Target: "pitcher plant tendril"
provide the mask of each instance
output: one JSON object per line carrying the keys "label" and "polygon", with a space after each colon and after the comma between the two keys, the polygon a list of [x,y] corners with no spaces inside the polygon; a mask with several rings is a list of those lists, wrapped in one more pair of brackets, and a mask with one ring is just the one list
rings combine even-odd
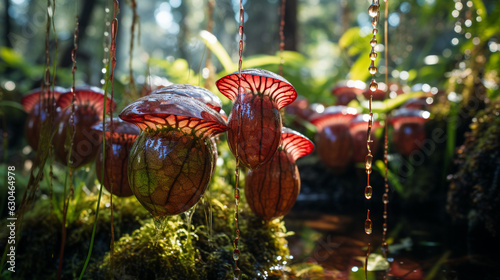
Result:
{"label": "pitcher plant tendril", "polygon": [[[383,224],[382,241],[381,248],[383,256],[387,259],[389,251],[388,250],[388,245],[386,240],[388,228],[388,211],[387,207],[389,202],[389,196],[388,173],[388,122],[386,121],[384,125],[384,182],[383,207]],[[389,0],[384,0],[385,4],[384,15],[384,45],[385,69],[386,67],[385,76],[385,84],[388,85],[388,75],[389,71],[388,64],[389,59],[388,54],[388,12]],[[389,93],[389,87],[387,87],[386,96],[386,100]]]}
{"label": "pitcher plant tendril", "polygon": [[[79,21],[78,14],[75,19],[74,46],[71,52],[72,68],[72,82],[71,93],[72,97],[71,102],[70,129],[70,146],[73,146],[76,133],[75,118],[75,114],[76,108],[75,104],[76,99],[75,92],[75,79],[77,66],[76,65],[76,54],[78,47]],[[63,204],[62,233],[61,243],[60,247],[59,264],[58,268],[57,279],[61,279],[62,267],[66,237],[66,221],[68,208],[70,200],[74,193],[73,178],[74,170],[73,166],[69,166],[69,178],[70,192],[66,197],[66,183],[64,186],[63,198],[64,198]],[[71,159],[71,155],[72,149],[70,149],[67,159],[68,163]]]}
{"label": "pitcher plant tendril", "polygon": [[285,24],[285,18],[286,4],[286,0],[282,0],[281,2],[280,11],[280,26],[279,30],[280,40],[280,54],[279,75],[283,77],[284,54],[282,53],[284,52],[285,42],[284,28]]}
{"label": "pitcher plant tendril", "polygon": [[[233,252],[234,268],[234,279],[238,279],[241,275],[241,270],[238,266],[238,262],[240,255],[240,250],[238,249],[238,245],[240,236],[239,223],[239,209],[240,195],[239,184],[240,162],[238,154],[236,151],[235,156],[236,160],[235,175],[235,189],[234,193],[235,201],[235,223],[236,231],[235,229],[234,248]],[[239,57],[238,64],[238,93],[242,93],[244,90],[241,84],[242,76],[241,72],[242,64],[242,58],[244,39],[244,13],[243,0],[240,0],[240,16],[239,14],[240,24],[238,29],[239,37],[239,44],[238,53]],[[238,127],[236,135],[237,147],[237,152],[240,148],[239,141],[241,133],[241,124],[239,119]],[[238,109],[241,110],[241,104],[239,104]],[[242,101],[238,98],[237,102],[239,103]],[[240,113],[238,111],[238,116]]]}
{"label": "pitcher plant tendril", "polygon": [[[378,31],[377,26],[379,18],[379,0],[373,0],[368,10],[368,14],[372,19],[372,38],[370,42],[371,50],[369,55],[371,62],[368,70],[372,77],[369,87],[370,92],[369,105],[369,118],[367,132],[367,142],[366,142],[368,153],[365,159],[365,166],[367,177],[367,182],[364,193],[367,200],[372,198],[373,189],[370,183],[370,175],[372,171],[372,164],[373,160],[372,149],[373,141],[371,138],[371,133],[373,122],[373,114],[372,109],[373,93],[377,90],[378,86],[377,82],[375,80],[375,76],[377,72],[377,68],[375,65],[375,61],[377,57],[377,53],[375,50],[377,43],[376,36]],[[372,226],[372,222],[370,218],[370,211],[368,208],[364,228],[366,235],[371,235],[373,231]],[[365,272],[365,280],[367,277],[368,258],[371,250],[371,245],[369,241],[364,268]]]}
{"label": "pitcher plant tendril", "polygon": [[[110,25],[111,29],[111,43],[109,49],[105,42],[105,53],[109,50],[111,65],[105,64],[105,69],[111,68],[111,75],[106,71],[106,78],[104,81],[104,96],[102,118],[103,122],[102,123],[102,149],[104,150],[106,147],[105,133],[106,129],[106,114],[109,113],[112,115],[112,108],[115,105],[113,99],[109,100],[110,104],[107,104],[108,98],[108,86],[113,83],[113,74],[116,63],[116,38],[118,25],[117,16],[119,9],[119,4],[117,0],[113,1],[114,10],[113,21]],[[91,257],[97,228],[97,224],[99,213],[100,203],[102,195],[102,186],[99,190],[95,215],[95,220],[93,225],[89,249],[81,272],[78,278],[82,280]],[[101,178],[104,179],[104,164],[101,173]],[[106,26],[109,26],[109,21],[106,17]],[[109,14],[109,9],[106,7],[106,13]],[[105,155],[103,155],[103,162],[105,159]],[[107,32],[105,30],[105,38]],[[104,61],[110,61],[105,59]]]}
{"label": "pitcher plant tendril", "polygon": [[140,26],[139,17],[137,11],[137,4],[136,0],[131,0],[129,4],[131,8],[133,13],[131,26],[130,29],[130,35],[129,60],[129,85],[130,93],[134,99],[137,98],[136,86],[135,85],[133,73],[133,68],[132,64],[133,60],[133,54],[135,35],[135,27],[137,24],[138,28],[138,36],[140,41]]}

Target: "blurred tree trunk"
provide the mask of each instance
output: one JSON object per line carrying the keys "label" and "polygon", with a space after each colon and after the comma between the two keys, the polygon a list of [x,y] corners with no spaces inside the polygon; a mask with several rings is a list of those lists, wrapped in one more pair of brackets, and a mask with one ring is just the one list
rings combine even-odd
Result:
{"label": "blurred tree trunk", "polygon": [[9,39],[9,34],[11,31],[10,17],[8,12],[10,5],[10,1],[8,0],[4,0],[4,17],[3,15],[4,20],[3,22],[4,28],[4,32],[3,36],[4,44],[6,47],[12,48],[12,44]]}
{"label": "blurred tree trunk", "polygon": [[285,50],[297,51],[297,37],[298,25],[297,14],[298,0],[286,0],[285,15],[284,35],[285,37]]}
{"label": "blurred tree trunk", "polygon": [[[86,33],[86,30],[89,25],[90,19],[92,15],[94,9],[97,2],[96,0],[87,0],[83,2],[83,6],[79,15],[79,25],[78,42],[82,41]],[[71,54],[73,47],[73,42],[66,47],[60,60],[60,67],[68,67],[72,66]],[[113,10],[111,7],[111,14]],[[112,18],[112,13],[111,16]]]}

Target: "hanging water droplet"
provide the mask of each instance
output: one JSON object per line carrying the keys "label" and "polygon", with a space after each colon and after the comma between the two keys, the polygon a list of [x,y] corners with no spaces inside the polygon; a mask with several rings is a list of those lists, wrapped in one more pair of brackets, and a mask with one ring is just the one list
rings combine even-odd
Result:
{"label": "hanging water droplet", "polygon": [[377,35],[378,31],[378,29],[377,28],[373,28],[372,32],[373,36]]}
{"label": "hanging water droplet", "polygon": [[241,274],[241,269],[237,267],[234,269],[234,278],[235,280],[239,279],[239,278]]}
{"label": "hanging water droplet", "polygon": [[388,252],[388,243],[384,241],[381,245],[381,249],[384,257],[387,258]]}
{"label": "hanging water droplet", "polygon": [[238,201],[240,197],[240,192],[239,188],[236,188],[234,194],[234,196]]}
{"label": "hanging water droplet", "polygon": [[384,204],[388,204],[389,200],[388,194],[386,193],[384,193],[383,196],[383,202]]}
{"label": "hanging water droplet", "polygon": [[375,91],[378,89],[378,85],[376,81],[374,80],[372,80],[370,84],[370,91],[374,92]]}
{"label": "hanging water droplet", "polygon": [[370,17],[375,17],[377,16],[379,11],[379,6],[380,8],[379,4],[371,4],[369,7],[368,12]]}
{"label": "hanging water droplet", "polygon": [[370,54],[370,58],[373,62],[377,57],[377,54],[373,49]]}
{"label": "hanging water droplet", "polygon": [[372,41],[371,39],[370,44],[372,48],[376,46],[377,44],[377,42],[376,38],[372,38]]}
{"label": "hanging water droplet", "polygon": [[383,223],[383,231],[387,231],[387,223]]}
{"label": "hanging water droplet", "polygon": [[371,75],[375,75],[377,72],[377,67],[371,66],[369,68],[369,72]]}
{"label": "hanging water droplet", "polygon": [[369,235],[372,233],[372,223],[371,219],[367,218],[365,221],[365,233]]}
{"label": "hanging water droplet", "polygon": [[365,169],[367,170],[371,170],[372,166],[372,163],[373,157],[371,153],[368,153],[368,154],[365,159]]}
{"label": "hanging water droplet", "polygon": [[369,185],[365,187],[365,197],[366,199],[370,199],[372,198],[373,190],[371,186]]}
{"label": "hanging water droplet", "polygon": [[237,261],[238,259],[239,261],[240,255],[240,250],[238,249],[234,249],[233,254],[233,260]]}

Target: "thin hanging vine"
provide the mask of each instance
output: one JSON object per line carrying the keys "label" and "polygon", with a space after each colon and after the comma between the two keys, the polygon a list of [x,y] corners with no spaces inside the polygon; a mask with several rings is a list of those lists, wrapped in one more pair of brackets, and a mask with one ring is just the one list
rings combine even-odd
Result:
{"label": "thin hanging vine", "polygon": [[[75,79],[77,66],[76,65],[76,54],[78,47],[79,21],[78,15],[77,14],[75,21],[74,42],[74,46],[71,53],[72,67],[72,85],[71,89],[72,97],[71,105],[70,126],[70,147],[73,147],[76,132],[75,119],[75,113],[76,109],[75,104]],[[66,183],[65,185],[63,195],[62,228],[62,235],[60,249],[58,270],[57,279],[61,279],[62,267],[66,237],[66,221],[68,208],[70,200],[73,195],[74,191],[73,180],[74,168],[69,164],[68,165],[69,173],[69,178],[70,190],[68,195],[66,195]],[[68,158],[67,156],[68,163],[71,159],[72,149],[69,149]]]}
{"label": "thin hanging vine", "polygon": [[[105,68],[107,70],[110,68],[111,71],[106,71],[106,78],[104,81],[104,89],[103,118],[102,129],[103,133],[102,138],[102,148],[104,152],[105,150],[106,115],[108,87],[113,84],[113,77],[114,71],[116,64],[116,41],[117,31],[118,25],[117,14],[119,10],[119,4],[117,0],[113,0],[114,11],[113,20],[110,25],[106,21],[106,26],[111,26],[111,42],[110,46],[108,50],[110,55],[111,65],[107,64]],[[94,223],[90,243],[89,250],[83,267],[79,277],[80,280],[83,279],[84,274],[87,267],[90,261],[94,243],[100,206],[100,203],[102,195],[102,186],[99,190]],[[104,163],[101,171],[102,181],[104,181],[105,164]],[[105,162],[105,153],[103,153],[102,158],[103,162]],[[107,46],[105,43],[105,53]],[[111,90],[112,95],[114,90]],[[112,101],[113,96],[111,96]],[[112,107],[110,103],[110,108]],[[106,30],[105,35],[106,36]]]}
{"label": "thin hanging vine", "polygon": [[[239,183],[240,163],[238,153],[237,151],[235,154],[236,161],[235,174],[235,189],[234,193],[235,201],[235,217],[236,231],[235,235],[234,242],[233,258],[235,267],[234,268],[234,279],[238,279],[241,275],[241,270],[238,266],[238,261],[241,253],[238,247],[239,240],[240,236],[239,223],[239,210],[240,196]],[[242,76],[241,74],[242,62],[244,27],[244,15],[243,0],[240,0],[240,15],[239,13],[240,24],[238,30],[239,35],[240,39],[239,42],[239,46],[238,77],[238,92],[241,97],[241,94],[244,90],[241,84]],[[242,124],[238,123],[237,140],[237,149],[240,148],[239,144],[239,140],[241,133],[241,125]],[[237,98],[238,105],[238,115],[241,115],[241,98]],[[241,119],[239,117],[239,122]]]}
{"label": "thin hanging vine", "polygon": [[279,74],[281,76],[283,76],[284,55],[285,41],[284,29],[285,23],[285,22],[286,0],[282,0],[281,2],[280,11],[280,27],[279,31],[280,39],[280,55]]}
{"label": "thin hanging vine", "polygon": [[[368,69],[372,77],[369,87],[370,92],[369,105],[369,114],[370,118],[368,122],[367,135],[367,142],[366,142],[368,153],[365,159],[365,169],[367,176],[367,182],[364,193],[367,200],[372,199],[373,189],[370,183],[370,175],[372,171],[372,164],[373,160],[372,149],[373,140],[371,138],[371,133],[373,122],[373,114],[372,109],[373,93],[377,90],[378,86],[377,82],[375,80],[375,75],[377,72],[377,68],[375,65],[375,61],[377,57],[377,52],[374,50],[377,44],[376,35],[378,32],[377,26],[379,18],[379,0],[372,0],[372,4],[369,6],[368,13],[371,18],[372,16],[372,38],[370,42],[371,50],[369,55],[371,63]],[[370,209],[368,209],[366,219],[364,225],[364,230],[367,235],[371,235],[373,231],[372,222],[370,215]],[[365,280],[367,277],[368,258],[371,250],[371,244],[369,241],[366,255],[364,268],[365,274]]]}
{"label": "thin hanging vine", "polygon": [[[388,127],[387,116],[384,126],[384,186],[383,202],[384,206],[383,213],[383,224],[382,243],[381,247],[383,256],[387,259],[388,255],[388,245],[386,240],[388,227],[388,210],[389,196],[388,173]],[[388,75],[389,71],[388,62],[389,61],[388,52],[389,45],[388,44],[388,12],[389,0],[384,0],[385,4],[384,17],[384,43],[385,69],[386,67],[385,76],[385,82],[388,86]],[[389,93],[389,87],[387,87],[386,96],[386,100]]]}

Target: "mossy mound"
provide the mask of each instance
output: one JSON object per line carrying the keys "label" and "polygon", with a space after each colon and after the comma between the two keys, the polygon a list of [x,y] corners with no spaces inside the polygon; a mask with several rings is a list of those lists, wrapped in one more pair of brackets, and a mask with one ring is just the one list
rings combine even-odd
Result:
{"label": "mossy mound", "polygon": [[469,229],[477,224],[484,224],[491,235],[496,236],[500,235],[500,100],[497,100],[489,105],[486,109],[477,113],[470,126],[471,131],[465,134],[466,139],[465,143],[458,149],[457,154],[456,163],[458,170],[453,176],[448,194],[448,200],[447,209],[450,215],[456,219],[468,220],[469,224]]}
{"label": "mossy mound", "polygon": [[[111,233],[111,212],[110,195],[105,191],[102,196],[92,256],[83,279],[232,279],[235,263],[233,258],[234,240],[236,232],[234,215],[235,203],[233,183],[234,159],[225,160],[229,157],[227,145],[223,145],[220,156],[224,159],[224,163],[220,164],[208,190],[200,202],[191,210],[183,214],[167,217],[160,225],[140,204],[135,197],[113,199],[114,253],[110,253]],[[61,194],[56,190],[51,201],[46,195],[40,195],[23,217],[23,226],[16,251],[16,273],[5,272],[0,278],[5,279],[57,279],[62,236]],[[242,272],[241,279],[282,279],[285,274],[292,275],[290,267],[291,259],[286,238],[289,233],[280,219],[267,222],[252,214],[245,200],[243,184],[240,192],[239,217],[240,238],[238,248],[242,252],[237,263]],[[96,188],[91,192],[82,190],[86,186],[79,184],[69,204],[66,220],[66,236],[61,276],[62,279],[78,279],[84,264],[90,244],[98,197]],[[7,231],[5,226],[0,233],[1,245],[6,244]],[[244,183],[244,171],[241,171],[240,182]]]}
{"label": "mossy mound", "polygon": [[[115,248],[112,261],[111,253],[107,252],[103,259],[95,262],[88,275],[91,279],[232,279],[234,267],[233,252],[233,243],[235,234],[234,209],[231,187],[222,180],[215,180],[213,185],[217,192],[211,191],[217,198],[208,195],[190,212],[181,215],[169,216],[162,222],[149,220],[131,234],[125,234],[115,244]],[[266,277],[270,279],[281,279],[284,273],[287,273],[290,260],[286,237],[287,232],[282,221],[278,220],[267,222],[251,214],[247,204],[242,201],[240,205],[239,228],[241,233],[238,248],[242,252],[237,263],[242,272],[242,279],[258,279]]]}
{"label": "mossy mound", "polygon": [[[19,238],[16,249],[16,273],[1,275],[0,279],[56,279],[59,263],[60,249],[62,237],[62,226],[60,213],[55,207],[56,201],[51,201],[47,198],[39,198],[24,216]],[[88,195],[82,194],[78,200],[74,199],[70,204],[67,219],[66,236],[62,273],[62,279],[73,279],[78,278],[88,251],[97,204],[97,194]],[[115,238],[123,234],[131,232],[141,226],[141,221],[149,217],[149,213],[141,207],[134,197],[123,199],[118,203],[114,200],[114,220]],[[111,240],[109,196],[103,195],[100,206],[100,210],[93,250],[93,256],[102,256],[108,251]],[[8,232],[4,231],[2,226],[2,232],[0,232],[1,250],[3,251]]]}

